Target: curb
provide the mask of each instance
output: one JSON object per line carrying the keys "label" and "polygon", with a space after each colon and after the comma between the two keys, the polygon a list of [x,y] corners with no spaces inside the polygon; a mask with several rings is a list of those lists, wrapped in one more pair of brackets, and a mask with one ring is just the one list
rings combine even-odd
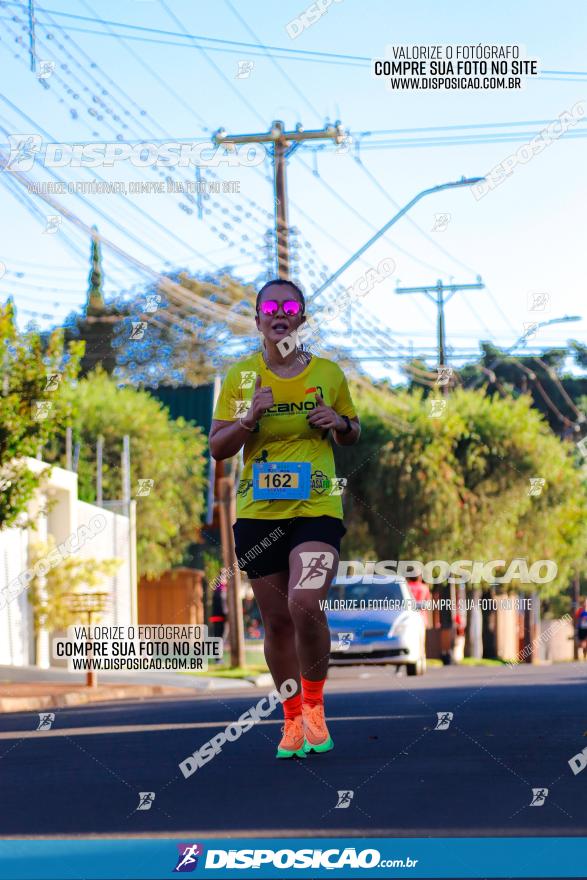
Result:
{"label": "curb", "polygon": [[144,686],[136,686],[130,691],[124,687],[105,687],[95,692],[75,691],[67,692],[57,695],[22,697],[0,697],[0,713],[32,711],[81,705],[94,702],[154,697],[159,696],[192,696],[202,688],[182,688],[166,686]]}
{"label": "curb", "polygon": [[273,681],[272,676],[268,673],[263,673],[256,676],[246,677],[244,680],[249,682],[257,687],[270,687],[273,685]]}

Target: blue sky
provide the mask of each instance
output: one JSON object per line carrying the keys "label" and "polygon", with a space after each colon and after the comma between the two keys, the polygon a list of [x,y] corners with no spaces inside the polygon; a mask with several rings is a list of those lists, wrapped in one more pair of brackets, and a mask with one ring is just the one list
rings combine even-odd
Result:
{"label": "blue sky", "polygon": [[[115,141],[117,133],[129,141],[204,140],[220,126],[238,133],[264,131],[275,118],[313,130],[339,118],[354,137],[350,152],[298,150],[287,163],[290,223],[300,229],[301,281],[311,291],[310,257],[333,270],[337,267],[420,190],[465,176],[482,176],[538,133],[546,123],[587,99],[585,3],[563,0],[555,6],[550,2],[415,2],[403,4],[371,0],[334,1],[322,17],[292,40],[285,26],[309,7],[306,2],[254,0],[208,3],[179,0],[48,0],[39,6],[36,40],[38,58],[57,61],[44,89],[29,68],[26,4],[4,3],[0,6],[2,86],[0,142],[7,145],[7,134],[48,132],[42,139],[68,143]],[[456,294],[446,308],[448,346],[477,350],[480,338],[509,346],[524,333],[524,322],[576,315],[586,317],[583,268],[586,167],[582,138],[587,129],[583,116],[566,135],[514,171],[502,184],[477,201],[469,189],[449,190],[422,200],[405,218],[343,275],[343,284],[352,284],[367,268],[391,257],[398,268],[360,303],[354,346],[368,342],[368,327],[380,327],[380,344],[396,351],[411,343],[414,351],[435,346],[435,309],[422,295],[397,297],[394,286],[473,281],[480,273],[487,289]],[[272,195],[269,159],[258,167],[216,168],[220,180],[238,180],[241,192],[215,195],[206,203],[213,212],[202,219],[181,209],[179,198],[170,194],[58,196],[62,204],[137,260],[157,271],[180,265],[199,271],[230,263],[246,281],[263,271],[263,233],[271,227]],[[14,293],[22,321],[48,313],[58,320],[85,298],[88,241],[65,221],[55,234],[44,233],[44,216],[54,212],[33,195],[27,209],[0,180],[0,206],[5,222],[0,257],[7,269],[0,283],[0,297]],[[385,56],[389,44],[480,44],[521,44],[528,58],[539,58],[541,73],[518,91],[388,91],[372,74],[369,62],[345,58],[310,60],[309,51],[368,59]],[[155,170],[133,168],[127,161],[111,169],[54,169],[65,181],[92,180],[99,173],[107,180],[160,180]],[[146,277],[104,249],[107,292],[143,283]],[[168,36],[99,23],[99,19],[159,30],[274,47],[275,64],[258,48]],[[587,337],[585,322],[544,328],[533,343],[547,345]],[[549,294],[546,311],[529,311],[534,292]],[[47,170],[35,163],[31,180],[50,181]],[[250,67],[249,77],[237,78],[239,61]]]}

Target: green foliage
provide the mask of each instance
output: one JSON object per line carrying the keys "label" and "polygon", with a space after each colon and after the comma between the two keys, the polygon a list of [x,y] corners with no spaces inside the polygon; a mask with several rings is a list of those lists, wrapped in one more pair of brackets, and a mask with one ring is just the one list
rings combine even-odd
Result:
{"label": "green foliage", "polygon": [[[103,438],[103,498],[117,500],[123,497],[121,462],[123,435],[130,435],[131,479],[131,496],[137,499],[137,552],[139,575],[154,577],[175,565],[181,564],[186,544],[193,540],[202,514],[205,501],[205,439],[200,429],[182,419],[171,420],[165,407],[145,391],[119,387],[101,370],[97,370],[66,391],[75,414],[73,424],[74,440],[81,444],[78,470],[80,499],[92,503],[96,501],[96,439],[101,434]],[[139,479],[154,480],[149,495],[137,497],[138,483]],[[57,461],[63,453],[62,447],[56,447],[46,457]]]}
{"label": "green foliage", "polygon": [[22,458],[36,456],[39,449],[57,435],[62,434],[71,417],[71,404],[66,395],[67,384],[77,376],[84,344],[70,344],[68,351],[64,350],[64,339],[62,330],[54,330],[47,339],[44,353],[40,335],[34,328],[20,334],[15,323],[13,306],[10,300],[5,306],[0,306],[0,357],[2,366],[0,392],[0,528],[10,528],[18,520],[22,527],[26,524],[23,517],[36,488],[41,484],[48,471],[41,475],[31,473]]}
{"label": "green foliage", "polygon": [[[348,474],[347,519],[351,536],[361,522],[367,525],[378,559],[485,560],[527,557],[529,564],[538,559],[553,559],[559,568],[556,581],[538,588],[543,597],[565,589],[574,570],[585,570],[587,534],[587,486],[575,464],[573,444],[558,440],[525,394],[516,399],[489,397],[482,391],[456,391],[449,396],[441,418],[430,418],[431,401],[420,390],[395,392],[362,386],[352,389],[363,427],[361,442],[355,447],[337,448],[338,473]],[[545,483],[540,496],[530,496],[530,478],[543,478]],[[513,581],[512,588],[531,588],[526,587]]]}
{"label": "green foliage", "polygon": [[[191,297],[208,310],[208,318],[202,318],[202,310],[188,307],[177,311],[175,298],[166,292],[165,284],[154,284],[129,301],[117,300],[116,305],[130,317],[116,326],[114,343],[117,360],[117,374],[121,380],[134,385],[154,385],[158,383],[195,385],[211,383],[217,373],[222,373],[225,364],[240,356],[243,336],[256,333],[253,321],[256,291],[253,286],[243,284],[229,274],[222,274],[198,279],[182,271],[169,275],[169,280],[183,287],[183,297]],[[131,317],[133,321],[149,321],[148,330],[141,339],[129,341]],[[157,320],[157,312],[150,314],[144,310],[150,296],[160,309],[167,309],[167,319],[164,323]],[[248,330],[242,323],[242,318],[248,318]],[[217,315],[213,309],[223,307]]]}
{"label": "green foliage", "polygon": [[[586,347],[577,342],[570,342],[568,347],[554,348],[544,351],[540,357],[529,355],[514,356],[488,342],[481,342],[483,354],[481,361],[465,365],[459,372],[459,378],[465,387],[485,388],[488,394],[517,397],[525,393],[531,397],[533,407],[541,412],[554,432],[567,437],[577,430],[576,423],[581,420],[579,398],[587,392],[587,378],[572,374],[565,370],[570,350],[578,367],[584,367],[587,362]],[[585,412],[583,408],[582,418],[585,423]]]}
{"label": "green foliage", "polygon": [[[76,623],[87,623],[86,615],[77,614],[69,608],[67,596],[72,593],[91,593],[96,588],[101,588],[104,592],[104,579],[115,574],[122,561],[116,558],[101,560],[70,555],[62,559],[48,570],[44,578],[40,577],[35,573],[28,589],[28,599],[32,606],[34,631],[37,635],[41,629],[52,631],[65,628]],[[33,542],[30,547],[30,564],[31,568],[55,550],[55,539],[50,534],[48,542]]]}

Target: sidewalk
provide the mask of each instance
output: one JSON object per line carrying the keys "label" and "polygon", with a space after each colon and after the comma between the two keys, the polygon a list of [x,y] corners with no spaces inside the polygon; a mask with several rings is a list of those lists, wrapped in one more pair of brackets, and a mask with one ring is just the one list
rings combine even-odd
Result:
{"label": "sidewalk", "polygon": [[46,670],[35,666],[14,666],[0,665],[0,713],[36,711],[107,701],[153,698],[164,696],[192,698],[211,690],[249,688],[256,686],[251,681],[186,675],[171,673],[99,673],[97,687],[88,689],[85,684],[85,673],[69,673],[66,669],[55,667]]}

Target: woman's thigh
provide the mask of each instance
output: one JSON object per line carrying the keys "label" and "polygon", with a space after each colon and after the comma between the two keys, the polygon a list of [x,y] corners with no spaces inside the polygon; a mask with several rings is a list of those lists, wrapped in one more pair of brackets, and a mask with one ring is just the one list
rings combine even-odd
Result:
{"label": "woman's thigh", "polygon": [[289,555],[289,597],[290,605],[297,605],[319,608],[320,601],[326,598],[331,583],[338,569],[339,555],[335,547],[320,541],[307,541],[292,548]]}
{"label": "woman's thigh", "polygon": [[288,607],[288,586],[289,574],[288,569],[262,577],[250,579],[251,586],[266,629],[272,619],[290,617]]}

